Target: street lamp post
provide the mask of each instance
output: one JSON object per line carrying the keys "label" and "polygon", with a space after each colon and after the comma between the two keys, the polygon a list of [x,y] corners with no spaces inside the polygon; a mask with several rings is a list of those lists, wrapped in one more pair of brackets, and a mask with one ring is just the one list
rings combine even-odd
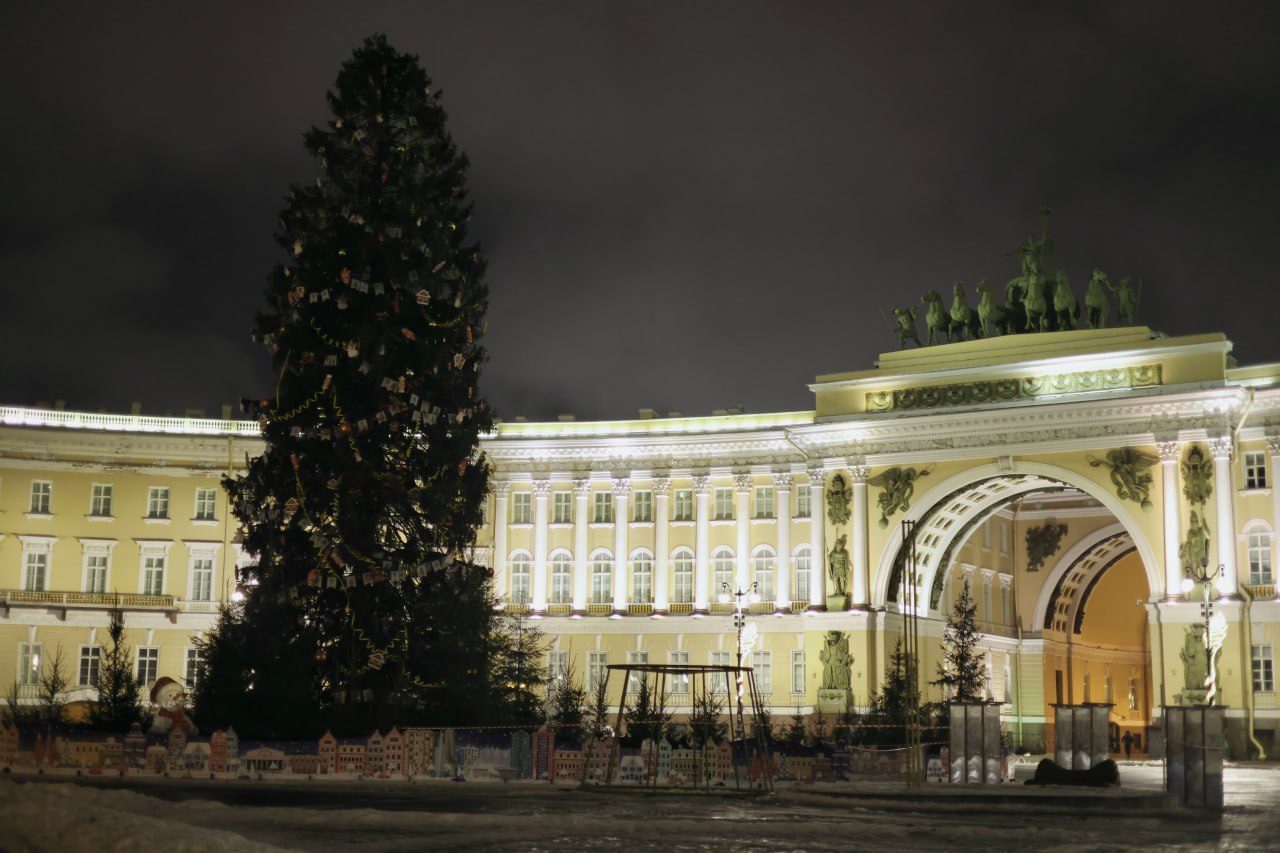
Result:
{"label": "street lamp post", "polygon": [[1225,565],[1221,564],[1211,573],[1208,569],[1208,559],[1205,555],[1198,566],[1193,565],[1189,567],[1189,576],[1183,579],[1182,588],[1184,594],[1190,593],[1197,584],[1203,588],[1204,599],[1200,604],[1204,621],[1203,639],[1206,653],[1206,676],[1204,686],[1206,692],[1205,705],[1212,705],[1216,690],[1216,674],[1213,663],[1213,649],[1211,637],[1211,626],[1214,602],[1210,589],[1216,585],[1221,596],[1228,592],[1222,587],[1225,580]]}
{"label": "street lamp post", "polygon": [[743,714],[744,679],[742,669],[744,650],[742,637],[749,611],[744,610],[743,605],[744,597],[750,604],[759,601],[757,582],[752,582],[748,589],[732,589],[729,583],[722,583],[722,590],[718,598],[721,603],[728,603],[731,597],[734,601],[734,614],[733,619],[736,635],[736,647],[737,729],[737,736],[740,740],[745,736]]}

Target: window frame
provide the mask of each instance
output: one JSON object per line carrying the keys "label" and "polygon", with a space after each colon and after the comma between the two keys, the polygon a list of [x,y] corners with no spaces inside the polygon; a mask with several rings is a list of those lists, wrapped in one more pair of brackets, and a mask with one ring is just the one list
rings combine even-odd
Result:
{"label": "window frame", "polygon": [[630,563],[631,595],[630,602],[636,604],[653,604],[654,555],[646,549],[637,549],[631,553]]}
{"label": "window frame", "polygon": [[573,520],[573,497],[572,492],[564,490],[552,492],[552,524],[571,524]]}
{"label": "window frame", "polygon": [[92,483],[91,488],[89,517],[99,519],[108,519],[113,517],[113,483]]}
{"label": "window frame", "polygon": [[52,481],[32,479],[30,488],[28,514],[43,516],[52,514]]}
{"label": "window frame", "polygon": [[1273,646],[1271,643],[1251,644],[1251,682],[1254,693],[1275,693],[1274,671]]}
{"label": "window frame", "polygon": [[[135,685],[140,688],[150,689],[158,677],[159,646],[145,646],[141,645],[136,647],[135,654]],[[150,679],[144,678],[144,674],[150,674]]]}
{"label": "window frame", "polygon": [[563,549],[559,549],[551,553],[548,563],[549,567],[549,604],[569,604],[572,600],[572,584],[573,558],[571,553]]}
{"label": "window frame", "polygon": [[592,503],[592,524],[612,524],[614,520],[614,494],[610,491],[601,490],[593,492]]}
{"label": "window frame", "polygon": [[526,525],[531,523],[532,513],[532,492],[516,491],[511,494],[510,525]]}
{"label": "window frame", "polygon": [[687,547],[681,546],[674,551],[670,559],[672,572],[671,603],[688,604],[694,603],[694,576],[696,561],[696,557],[693,551]]}
{"label": "window frame", "polygon": [[1263,490],[1269,488],[1267,473],[1267,453],[1263,451],[1252,450],[1242,453],[1242,467],[1244,490]]}
{"label": "window frame", "polygon": [[154,485],[148,487],[146,514],[145,519],[152,521],[166,521],[170,520],[171,491],[169,486],[158,486]]}
{"label": "window frame", "polygon": [[507,562],[508,570],[508,603],[514,605],[527,605],[531,604],[532,586],[533,557],[527,550],[519,549],[511,552]]}
{"label": "window frame", "polygon": [[753,503],[753,518],[763,520],[771,520],[776,518],[776,494],[775,487],[771,485],[761,485],[754,488]]}
{"label": "window frame", "polygon": [[689,522],[694,520],[695,510],[694,493],[693,489],[675,489],[672,504],[672,521],[681,522]]}
{"label": "window frame", "polygon": [[794,695],[801,695],[805,693],[805,653],[803,649],[799,649],[791,651],[791,693]]}
{"label": "window frame", "polygon": [[634,490],[632,494],[632,521],[636,523],[652,523],[654,518],[653,513],[653,494],[651,490]]}
{"label": "window frame", "polygon": [[29,687],[38,685],[43,667],[44,643],[40,641],[25,641],[19,643],[16,661],[17,667],[15,682],[19,687]]}
{"label": "window frame", "polygon": [[713,507],[712,521],[734,521],[734,489],[730,487],[716,487],[713,494]]}
{"label": "window frame", "polygon": [[217,490],[209,487],[197,487],[195,491],[194,508],[192,520],[198,522],[216,522],[217,504]]}
{"label": "window frame", "polygon": [[89,687],[96,688],[99,682],[101,666],[101,646],[96,644],[79,645],[79,653],[77,673],[77,687]]}

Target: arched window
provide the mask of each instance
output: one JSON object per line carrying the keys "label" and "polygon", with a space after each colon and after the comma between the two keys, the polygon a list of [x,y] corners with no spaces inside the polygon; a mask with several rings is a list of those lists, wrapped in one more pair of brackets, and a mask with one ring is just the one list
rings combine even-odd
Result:
{"label": "arched window", "polygon": [[567,604],[571,602],[571,586],[572,554],[566,550],[560,549],[550,554],[550,604]]}
{"label": "arched window", "polygon": [[631,602],[639,604],[651,604],[653,600],[653,558],[652,553],[644,549],[638,549],[631,554]]}
{"label": "arched window", "polygon": [[591,604],[612,604],[612,586],[613,556],[608,550],[602,549],[593,553],[590,560],[591,572]]}
{"label": "arched window", "polygon": [[775,599],[775,551],[767,545],[761,545],[754,550],[751,557],[752,567],[752,579],[756,586],[756,591],[761,601],[770,602]]}
{"label": "arched window", "polygon": [[713,597],[718,597],[723,591],[726,585],[731,592],[735,590],[735,555],[733,549],[726,546],[721,546],[713,551],[711,558],[712,571]]}
{"label": "arched window", "polygon": [[808,603],[810,599],[811,549],[810,545],[801,545],[794,550],[793,590],[792,601]]}
{"label": "arched window", "polygon": [[673,580],[671,591],[671,602],[676,603],[691,603],[693,599],[694,554],[690,549],[681,547],[675,550],[671,557]]}
{"label": "arched window", "polygon": [[512,553],[509,559],[510,595],[509,604],[526,605],[530,602],[532,556],[526,551],[520,550]]}
{"label": "arched window", "polygon": [[1256,522],[1247,526],[1247,560],[1249,575],[1248,584],[1253,585],[1266,585],[1273,583],[1272,562],[1272,537],[1270,531],[1262,524]]}

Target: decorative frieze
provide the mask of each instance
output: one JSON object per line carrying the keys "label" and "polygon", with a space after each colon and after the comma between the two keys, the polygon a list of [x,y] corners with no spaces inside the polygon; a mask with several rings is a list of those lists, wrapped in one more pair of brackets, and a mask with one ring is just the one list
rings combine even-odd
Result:
{"label": "decorative frieze", "polygon": [[870,412],[978,405],[1015,400],[1022,400],[1065,394],[1155,386],[1162,385],[1162,365],[1156,364],[1035,377],[989,380],[966,383],[866,392],[865,409]]}

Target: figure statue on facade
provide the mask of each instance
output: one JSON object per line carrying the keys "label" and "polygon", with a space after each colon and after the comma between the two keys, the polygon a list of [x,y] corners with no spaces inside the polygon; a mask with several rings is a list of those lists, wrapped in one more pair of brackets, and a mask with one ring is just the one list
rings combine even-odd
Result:
{"label": "figure statue on facade", "polygon": [[1135,292],[1131,278],[1127,276],[1121,278],[1119,284],[1113,288],[1117,298],[1117,309],[1118,321],[1121,326],[1130,326],[1134,324],[1134,320],[1140,297],[1140,292]]}
{"label": "figure statue on facade", "polygon": [[1204,506],[1212,494],[1213,462],[1207,459],[1199,445],[1192,445],[1185,460],[1181,463],[1181,470],[1184,483],[1182,491],[1190,504]]}
{"label": "figure statue on facade", "polygon": [[1190,514],[1187,537],[1178,550],[1184,576],[1191,576],[1193,569],[1202,569],[1208,565],[1209,557],[1210,540],[1208,528],[1202,523],[1200,514],[1193,509]]}
{"label": "figure statue on facade", "polygon": [[1090,459],[1090,467],[1106,466],[1110,472],[1110,478],[1120,499],[1137,501],[1144,510],[1151,508],[1150,494],[1153,478],[1148,469],[1156,464],[1157,458],[1131,448],[1108,451],[1104,459]]}
{"label": "figure statue on facade", "polygon": [[1101,329],[1106,327],[1110,308],[1110,302],[1107,292],[1111,287],[1106,275],[1100,269],[1094,269],[1088,285],[1085,300],[1088,327],[1092,329]]}
{"label": "figure statue on facade", "polygon": [[979,300],[977,309],[979,334],[984,338],[992,337],[999,331],[1003,331],[1003,324],[1005,320],[1005,310],[995,302],[992,283],[989,279],[983,278],[978,285]]}
{"label": "figure statue on facade", "polygon": [[832,479],[827,495],[827,514],[833,526],[839,527],[847,523],[851,516],[852,489],[847,480],[842,474],[836,474]]}
{"label": "figure statue on facade", "polygon": [[824,640],[824,647],[820,650],[819,658],[823,665],[822,689],[837,690],[848,690],[851,686],[851,673],[852,657],[849,651],[849,642],[846,634],[839,631],[827,631]]}
{"label": "figure statue on facade", "polygon": [[912,468],[892,467],[873,478],[868,479],[868,485],[884,490],[878,495],[878,505],[881,511],[879,526],[885,529],[888,525],[888,519],[897,512],[908,510],[914,490],[914,484],[917,479],[927,475],[929,471]]}
{"label": "figure statue on facade", "polygon": [[1194,703],[1202,702],[1206,693],[1205,686],[1209,673],[1204,633],[1205,629],[1203,624],[1195,623],[1188,627],[1180,655],[1184,670],[1184,695]]}
{"label": "figure statue on facade", "polygon": [[891,309],[895,319],[899,350],[905,348],[905,343],[908,338],[913,341],[918,348],[922,346],[917,330],[917,309],[913,307]]}
{"label": "figure statue on facade", "polygon": [[949,319],[942,305],[942,298],[939,292],[935,290],[928,290],[921,299],[921,305],[927,306],[926,313],[926,324],[928,331],[928,341],[930,345],[949,341]]}
{"label": "figure statue on facade", "polygon": [[851,561],[850,555],[847,547],[847,534],[840,534],[828,555],[827,567],[828,575],[831,585],[831,595],[835,597],[843,597],[847,595]]}
{"label": "figure statue on facade", "polygon": [[1075,329],[1078,310],[1078,303],[1075,295],[1071,288],[1064,270],[1057,270],[1053,299],[1058,331],[1069,331]]}
{"label": "figure statue on facade", "polygon": [[960,341],[977,337],[977,320],[967,303],[963,283],[955,282],[953,286],[953,300],[950,312],[950,324],[948,330],[948,341]]}

